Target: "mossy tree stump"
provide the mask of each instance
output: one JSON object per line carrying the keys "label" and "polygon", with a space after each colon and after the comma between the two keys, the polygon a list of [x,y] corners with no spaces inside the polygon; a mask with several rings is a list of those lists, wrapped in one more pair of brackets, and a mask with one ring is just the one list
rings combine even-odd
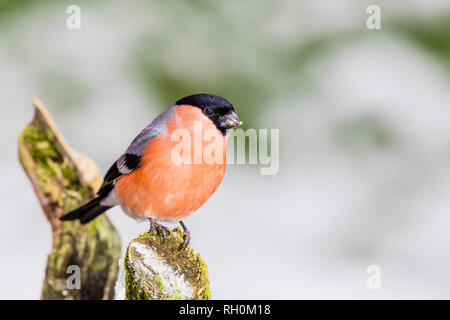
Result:
{"label": "mossy tree stump", "polygon": [[[59,217],[65,213],[76,208],[93,197],[101,182],[98,168],[90,159],[73,151],[69,146],[59,131],[50,115],[39,100],[33,99],[35,114],[31,123],[25,127],[19,138],[18,145],[20,162],[30,180],[43,210],[52,227],[53,241],[52,252],[48,257],[41,299],[114,299],[114,288],[118,272],[118,262],[121,252],[120,236],[105,214],[86,225],[82,225],[78,222],[60,222]],[[67,280],[70,274],[67,268],[72,265],[80,267],[80,288],[70,289],[67,285]]]}
{"label": "mossy tree stump", "polygon": [[170,235],[165,237],[167,241],[163,242],[161,236],[157,234],[156,230],[150,233],[148,232],[142,234],[130,242],[127,251],[125,259],[126,279],[126,299],[131,300],[170,300],[174,299],[193,300],[207,300],[211,299],[207,267],[199,255],[192,250],[189,246],[184,249],[180,249],[183,242],[183,235],[178,228],[177,231],[172,231]]}

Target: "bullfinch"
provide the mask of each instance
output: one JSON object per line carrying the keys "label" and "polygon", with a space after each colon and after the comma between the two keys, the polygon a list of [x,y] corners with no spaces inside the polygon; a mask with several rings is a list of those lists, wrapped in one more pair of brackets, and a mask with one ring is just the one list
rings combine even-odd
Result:
{"label": "bullfinch", "polygon": [[[190,232],[182,221],[202,206],[215,191],[223,179],[226,166],[226,144],[229,130],[242,124],[237,115],[234,106],[224,98],[210,94],[195,94],[183,98],[177,101],[140,132],[126,150],[108,170],[96,197],[84,205],[62,216],[61,220],[79,220],[83,225],[117,204],[130,216],[137,219],[148,219],[150,223],[150,231],[157,230],[164,240],[168,229],[157,221],[178,221],[182,227],[184,236],[183,249],[190,241]],[[214,161],[206,161],[206,153],[211,154]],[[181,141],[183,137],[186,141]]]}

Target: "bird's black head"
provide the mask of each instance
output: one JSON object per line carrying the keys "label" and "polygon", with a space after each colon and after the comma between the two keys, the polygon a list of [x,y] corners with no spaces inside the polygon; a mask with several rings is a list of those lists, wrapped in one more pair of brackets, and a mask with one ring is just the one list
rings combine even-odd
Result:
{"label": "bird's black head", "polygon": [[209,94],[197,94],[193,95],[187,96],[177,101],[175,105],[189,105],[200,108],[205,116],[212,120],[215,125],[220,132],[224,135],[226,134],[226,130],[235,127],[239,126],[241,123],[236,113],[234,106],[227,100],[221,97],[215,95]]}

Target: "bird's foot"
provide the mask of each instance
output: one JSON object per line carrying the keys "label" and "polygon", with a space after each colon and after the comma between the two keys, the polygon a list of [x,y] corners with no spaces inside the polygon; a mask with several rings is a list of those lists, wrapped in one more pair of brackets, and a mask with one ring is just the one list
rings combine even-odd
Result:
{"label": "bird's foot", "polygon": [[190,232],[182,221],[180,221],[180,225],[182,226],[183,230],[183,240],[184,240],[182,245],[180,249],[182,250],[184,249],[189,245],[191,237]]}
{"label": "bird's foot", "polygon": [[156,222],[156,220],[152,218],[149,218],[150,225],[149,232],[151,232],[154,230],[156,230],[158,234],[162,237],[164,243],[166,239],[165,231],[166,232],[170,235],[170,230],[166,227]]}

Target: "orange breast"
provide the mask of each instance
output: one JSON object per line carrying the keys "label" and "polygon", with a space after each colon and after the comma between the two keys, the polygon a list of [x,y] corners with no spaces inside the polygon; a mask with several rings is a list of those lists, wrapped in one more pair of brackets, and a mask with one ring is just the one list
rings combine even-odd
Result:
{"label": "orange breast", "polygon": [[[172,219],[181,220],[192,213],[205,203],[218,187],[224,175],[226,166],[226,138],[215,127],[211,120],[205,117],[200,109],[190,106],[178,106],[171,120],[167,122],[167,133],[151,140],[142,155],[140,168],[118,179],[115,188],[118,201],[126,213],[143,218]],[[209,141],[202,141],[204,136]],[[216,161],[211,161],[211,154]],[[187,155],[191,156],[189,162]]]}

